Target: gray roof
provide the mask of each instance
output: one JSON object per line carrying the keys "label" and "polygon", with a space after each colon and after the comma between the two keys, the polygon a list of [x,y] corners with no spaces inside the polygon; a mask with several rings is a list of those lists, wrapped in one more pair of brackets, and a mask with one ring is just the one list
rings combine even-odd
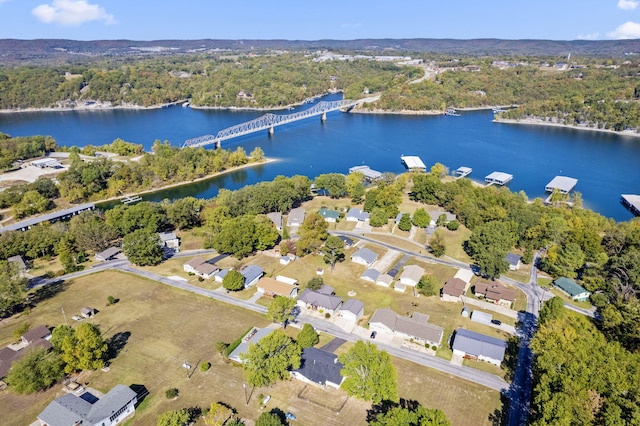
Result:
{"label": "gray roof", "polygon": [[328,381],[332,383],[339,384],[343,381],[340,373],[344,366],[337,360],[337,355],[315,348],[311,347],[303,349],[301,356],[301,367],[293,371],[303,376],[313,382],[323,385]]}
{"label": "gray roof", "polygon": [[492,314],[491,314],[476,310],[474,310],[471,314],[471,319],[472,321],[484,324],[490,324],[492,319]]}
{"label": "gray roof", "polygon": [[103,397],[93,404],[82,398],[72,394],[66,394],[52,401],[40,414],[38,418],[50,426],[67,426],[76,424],[85,424],[93,425],[103,420],[108,418],[117,411],[125,406],[136,397],[136,393],[128,387],[118,384]]}
{"label": "gray roof", "polygon": [[335,291],[333,287],[332,287],[328,285],[324,284],[319,288],[321,289],[315,290],[319,293],[329,295],[333,295]]}
{"label": "gray roof", "polygon": [[352,254],[351,258],[352,260],[356,257],[359,257],[369,264],[371,264],[377,260],[378,255],[374,252],[371,250],[367,248],[362,248]]}
{"label": "gray roof", "polygon": [[365,220],[370,218],[370,214],[358,208],[351,208],[348,213],[347,212],[346,218],[354,218],[358,220],[359,221],[365,221]]}
{"label": "gray roof", "polygon": [[551,192],[557,189],[559,191],[565,194],[571,191],[577,184],[578,180],[574,178],[563,176],[556,176],[546,185],[545,190]]}
{"label": "gray roof", "polygon": [[282,213],[278,212],[271,212],[266,215],[274,224],[278,230],[281,230],[283,224]]}
{"label": "gray roof", "polygon": [[101,259],[107,260],[121,252],[121,248],[117,247],[110,247],[105,250],[101,252],[96,254],[96,257],[103,258]]}
{"label": "gray roof", "polygon": [[53,212],[48,214],[32,218],[0,228],[0,232],[16,230],[27,228],[45,221],[55,221],[87,210],[91,210],[95,208],[95,203],[87,203],[70,208]]}
{"label": "gray roof", "polygon": [[502,172],[495,171],[485,177],[485,181],[490,182],[494,182],[500,184],[505,184],[512,180],[513,176],[513,175],[503,172]]}
{"label": "gray roof", "polygon": [[173,232],[161,232],[157,235],[159,235],[161,241],[164,242],[177,239],[177,237],[175,233]]}
{"label": "gray roof", "polygon": [[256,265],[248,265],[240,271],[243,276],[244,276],[245,280],[246,283],[250,283],[255,280],[259,278],[264,274],[264,270],[260,267]]}
{"label": "gray roof", "polygon": [[46,325],[42,325],[28,331],[22,335],[22,338],[28,342],[32,342],[39,339],[43,339],[51,335],[50,329]]}
{"label": "gray roof", "polygon": [[327,294],[323,294],[309,289],[305,289],[299,296],[297,299],[309,305],[317,306],[323,308],[334,310],[338,308],[342,302],[342,300],[340,297]]}
{"label": "gray roof", "polygon": [[441,327],[426,323],[428,316],[417,313],[411,318],[399,315],[389,308],[385,308],[376,310],[370,319],[368,323],[374,323],[378,322],[383,324],[390,329],[407,335],[412,336],[433,342],[440,342],[443,335],[443,328]]}
{"label": "gray roof", "polygon": [[507,345],[506,341],[461,328],[457,330],[452,347],[452,348],[474,356],[482,356],[502,361]]}
{"label": "gray roof", "polygon": [[622,194],[621,196],[624,204],[628,206],[636,215],[640,214],[640,195],[628,194]]}
{"label": "gray roof", "polygon": [[8,262],[13,262],[17,263],[19,270],[25,270],[26,268],[26,263],[25,263],[23,258],[19,255],[15,255],[8,258],[7,259]]}
{"label": "gray roof", "polygon": [[521,260],[521,256],[513,253],[508,253],[505,258],[506,261],[511,265],[517,265]]}
{"label": "gray roof", "polygon": [[350,246],[351,246],[354,244],[354,240],[348,237],[343,235],[339,235],[338,238],[344,242],[345,247]]}
{"label": "gray roof", "polygon": [[350,299],[345,302],[341,308],[341,310],[345,311],[349,311],[357,315],[358,314],[364,309],[364,303],[356,299]]}
{"label": "gray roof", "polygon": [[274,330],[270,328],[262,328],[262,329],[255,327],[256,332],[252,334],[253,329],[242,338],[241,342],[231,354],[229,354],[229,359],[238,362],[242,362],[241,355],[246,353],[248,351],[250,344],[258,344],[260,340],[273,332]]}
{"label": "gray roof", "polygon": [[361,275],[360,279],[366,279],[370,280],[374,282],[377,281],[378,277],[380,276],[380,272],[374,269],[368,269]]}
{"label": "gray roof", "polygon": [[287,224],[289,226],[298,226],[302,224],[304,220],[305,216],[305,212],[304,208],[298,207],[300,208],[295,208],[290,211],[288,215]]}

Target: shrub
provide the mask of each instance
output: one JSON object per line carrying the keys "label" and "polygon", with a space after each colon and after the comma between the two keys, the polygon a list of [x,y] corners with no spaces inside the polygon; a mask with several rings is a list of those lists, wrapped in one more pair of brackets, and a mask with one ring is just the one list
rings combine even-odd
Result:
{"label": "shrub", "polygon": [[177,397],[179,393],[179,390],[176,388],[171,388],[167,390],[165,394],[167,399],[173,399]]}
{"label": "shrub", "polygon": [[330,318],[331,314],[330,316],[330,313],[326,312],[328,313],[325,313],[325,318],[328,318],[326,319]]}
{"label": "shrub", "polygon": [[108,295],[108,305],[112,305],[116,303],[117,301],[118,300],[114,297],[110,295],[109,297]]}
{"label": "shrub", "polygon": [[200,370],[203,372],[205,372],[209,370],[211,366],[212,365],[208,362],[205,362],[200,365]]}
{"label": "shrub", "polygon": [[438,346],[434,345],[432,347],[431,345],[431,349],[434,351],[437,351],[437,347]]}
{"label": "shrub", "polygon": [[446,224],[447,229],[448,229],[452,231],[456,231],[459,227],[459,223],[457,220],[453,220]]}

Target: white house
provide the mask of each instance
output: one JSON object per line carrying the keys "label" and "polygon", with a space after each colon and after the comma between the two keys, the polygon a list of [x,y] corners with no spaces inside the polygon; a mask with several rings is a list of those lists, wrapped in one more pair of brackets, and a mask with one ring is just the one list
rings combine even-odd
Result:
{"label": "white house", "polygon": [[521,256],[518,255],[513,253],[508,253],[505,259],[509,265],[509,269],[512,271],[518,270],[520,268],[521,264]]}
{"label": "white house", "polygon": [[382,286],[386,287],[390,287],[393,281],[393,276],[392,278],[389,274],[385,273],[386,274],[380,274],[376,281],[376,284]]}
{"label": "white house", "polygon": [[454,355],[461,356],[466,358],[482,360],[498,366],[502,363],[507,346],[506,341],[468,330],[460,328],[456,332],[452,346]]}
{"label": "white house", "polygon": [[170,250],[176,253],[180,251],[180,241],[176,234],[172,232],[161,232],[157,235],[159,235],[161,242],[161,246],[166,249]]}
{"label": "white house", "polygon": [[399,280],[401,284],[415,287],[425,273],[425,271],[422,267],[415,265],[409,265],[404,268]]}
{"label": "white house", "polygon": [[239,271],[243,275],[245,288],[248,288],[252,286],[257,283],[260,278],[264,275],[264,270],[260,267],[256,265],[248,265]]}
{"label": "white house", "polygon": [[368,281],[375,283],[380,275],[380,272],[374,269],[368,269],[364,271],[364,272],[360,277],[360,279]]}
{"label": "white house", "polygon": [[370,214],[358,208],[351,208],[345,217],[346,221],[353,222],[364,222],[370,218]]}
{"label": "white house", "polygon": [[377,260],[377,254],[371,250],[367,248],[362,248],[358,250],[353,254],[352,253],[351,260],[356,263],[369,267]]}
{"label": "white house", "polygon": [[287,222],[287,226],[292,227],[299,227],[304,222],[305,216],[305,212],[304,208],[298,207],[300,208],[295,208],[290,211],[288,215]]}
{"label": "white house", "polygon": [[427,323],[428,316],[420,313],[414,313],[411,318],[399,315],[390,309],[385,308],[376,310],[369,320],[369,329],[378,332],[398,336],[407,340],[412,340],[421,344],[427,344],[431,346],[440,346],[444,331],[442,327],[437,326]]}
{"label": "white house", "polygon": [[364,303],[359,300],[355,299],[350,299],[345,302],[340,309],[340,316],[346,319],[348,319],[356,323],[363,316],[364,312]]}
{"label": "white house", "polygon": [[183,264],[183,270],[188,273],[192,273],[205,279],[209,279],[215,275],[220,269],[216,265],[209,263],[200,257],[197,257]]}

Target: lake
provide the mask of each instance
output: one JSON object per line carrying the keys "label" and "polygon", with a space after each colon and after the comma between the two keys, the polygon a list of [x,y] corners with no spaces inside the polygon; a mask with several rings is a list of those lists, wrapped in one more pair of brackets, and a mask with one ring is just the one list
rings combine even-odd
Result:
{"label": "lake", "polygon": [[[303,174],[311,177],[330,172],[347,173],[350,167],[365,164],[376,170],[400,173],[404,171],[400,155],[419,155],[428,167],[438,161],[453,170],[463,165],[474,169],[469,177],[481,182],[491,171],[503,171],[515,176],[509,186],[512,191],[524,190],[530,198],[545,197],[544,186],[557,174],[579,179],[575,189],[583,194],[584,206],[619,221],[629,220],[634,216],[619,202],[622,193],[640,194],[640,138],[604,133],[553,127],[493,123],[491,110],[478,111],[462,111],[460,117],[331,113],[323,124],[317,117],[278,127],[272,137],[265,131],[222,143],[225,148],[243,147],[248,153],[259,145],[267,155],[280,161],[231,173],[209,180],[143,197],[150,200],[172,199],[189,195],[206,198],[214,197],[220,188],[234,189],[281,175]],[[0,131],[17,137],[39,134],[54,136],[59,145],[106,145],[117,138],[141,144],[148,150],[156,139],[179,146],[187,139],[206,134],[214,134],[224,128],[258,117],[265,112],[254,111],[199,110],[176,106],[167,108],[148,110],[71,111],[63,112],[30,112],[0,115]],[[332,95],[324,99],[338,99],[341,95]],[[289,111],[274,112],[283,115]]]}

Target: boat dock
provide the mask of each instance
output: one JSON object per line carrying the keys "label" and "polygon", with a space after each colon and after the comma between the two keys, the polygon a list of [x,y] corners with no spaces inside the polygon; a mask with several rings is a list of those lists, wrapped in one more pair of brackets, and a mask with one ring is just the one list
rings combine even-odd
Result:
{"label": "boat dock", "polygon": [[493,184],[501,185],[505,185],[509,183],[513,179],[513,175],[503,172],[495,171],[485,177],[485,182],[487,182],[489,186]]}
{"label": "boat dock", "polygon": [[621,194],[621,200],[622,204],[630,210],[635,216],[640,216],[640,195],[628,194]]}
{"label": "boat dock", "polygon": [[454,175],[455,175],[457,179],[468,176],[468,175],[472,173],[473,169],[469,167],[461,166],[463,167],[460,167],[454,171]]}
{"label": "boat dock", "polygon": [[130,204],[138,202],[142,200],[142,197],[138,195],[133,195],[135,196],[127,196],[123,197],[120,201],[124,204]]}
{"label": "boat dock", "polygon": [[556,176],[545,186],[545,191],[550,192],[558,191],[562,194],[567,194],[572,191],[577,184],[578,180],[574,178],[563,176]]}
{"label": "boat dock", "polygon": [[453,108],[447,108],[445,111],[445,115],[448,116],[460,116],[460,114]]}
{"label": "boat dock", "polygon": [[426,167],[422,160],[417,156],[405,156],[401,156],[401,161],[409,171],[426,171]]}

